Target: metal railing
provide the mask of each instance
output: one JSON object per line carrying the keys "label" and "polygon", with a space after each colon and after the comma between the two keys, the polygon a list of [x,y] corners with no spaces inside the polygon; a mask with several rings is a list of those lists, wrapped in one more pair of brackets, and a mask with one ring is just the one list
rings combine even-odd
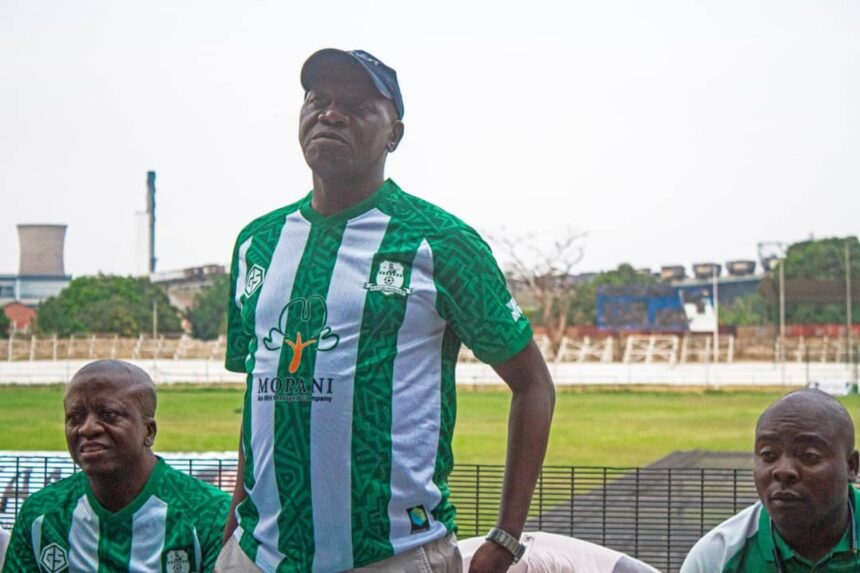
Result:
{"label": "metal railing", "polygon": [[[731,469],[620,468],[602,467],[559,467],[545,466],[541,474],[533,498],[526,530],[550,532],[573,536],[618,550],[640,559],[663,571],[676,571],[693,544],[711,528],[757,500],[750,470]],[[483,535],[494,524],[499,504],[504,468],[499,465],[457,465],[449,479],[451,497],[457,508],[458,535],[462,538]],[[67,456],[0,456],[0,524],[10,529],[22,503],[27,496],[77,470]],[[194,456],[165,454],[165,459],[174,467],[231,492],[236,476],[236,457],[206,455]]]}

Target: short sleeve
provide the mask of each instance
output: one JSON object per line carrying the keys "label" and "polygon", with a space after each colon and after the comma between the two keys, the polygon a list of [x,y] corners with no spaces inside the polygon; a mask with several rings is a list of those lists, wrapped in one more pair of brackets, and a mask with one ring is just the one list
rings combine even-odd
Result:
{"label": "short sleeve", "polygon": [[230,496],[225,494],[216,496],[218,497],[212,502],[217,505],[214,521],[208,525],[207,530],[204,535],[202,553],[202,565],[201,569],[203,573],[211,573],[213,570],[222,546],[223,536],[224,530],[227,522],[231,500]]}
{"label": "short sleeve", "polygon": [[27,573],[39,570],[33,551],[31,543],[32,538],[30,532],[33,520],[27,518],[28,513],[25,510],[27,506],[26,501],[16,520],[6,552],[5,559],[2,570],[3,573]]}
{"label": "short sleeve", "polygon": [[465,227],[450,229],[444,235],[430,242],[433,253],[434,279],[437,291],[437,309],[459,337],[474,353],[479,360],[489,364],[498,364],[511,358],[521,351],[532,338],[532,331],[529,323],[509,291],[504,277],[495,260],[489,247],[472,228]]}
{"label": "short sleeve", "polygon": [[227,338],[225,364],[226,369],[230,371],[244,373],[250,338],[244,327],[242,316],[242,307],[243,301],[242,294],[246,278],[247,268],[245,256],[251,239],[243,241],[241,234],[234,248],[231,265],[229,299],[227,303]]}

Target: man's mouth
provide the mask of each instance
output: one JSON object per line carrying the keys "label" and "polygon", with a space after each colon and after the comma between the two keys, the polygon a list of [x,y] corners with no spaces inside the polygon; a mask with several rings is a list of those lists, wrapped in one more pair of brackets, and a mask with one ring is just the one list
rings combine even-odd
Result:
{"label": "man's mouth", "polygon": [[328,140],[337,142],[343,144],[348,144],[347,140],[342,136],[336,133],[332,132],[322,132],[314,135],[311,139],[315,141],[316,140]]}
{"label": "man's mouth", "polygon": [[105,445],[97,443],[84,443],[79,447],[79,451],[82,455],[99,453],[108,449]]}
{"label": "man's mouth", "polygon": [[797,504],[803,502],[804,500],[803,496],[795,492],[789,491],[778,491],[771,494],[770,499],[772,503],[778,506],[788,506]]}

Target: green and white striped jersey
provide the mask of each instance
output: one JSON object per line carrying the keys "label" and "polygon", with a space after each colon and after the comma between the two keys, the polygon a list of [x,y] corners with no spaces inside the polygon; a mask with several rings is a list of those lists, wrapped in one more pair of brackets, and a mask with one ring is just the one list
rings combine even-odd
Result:
{"label": "green and white striped jersey", "polygon": [[198,573],[212,571],[221,547],[221,540],[229,511],[230,496],[221,490],[172,468],[159,458],[143,490],[127,507],[115,513],[107,512],[95,497],[85,474],[80,472],[47,487],[27,498],[17,518],[2,573],[84,573],[133,572]]}
{"label": "green and white striped jersey", "polygon": [[857,573],[860,569],[860,558],[857,551],[856,532],[860,526],[860,520],[855,509],[860,501],[860,493],[850,485],[853,522],[830,552],[814,564],[794,551],[771,525],[771,519],[765,507],[759,502],[735,515],[711,530],[694,545],[680,569],[681,573],[777,573],[848,572]]}
{"label": "green and white striped jersey", "polygon": [[311,209],[311,196],[255,220],[240,233],[234,251],[228,325],[227,369],[248,373],[243,420],[244,483],[248,496],[238,509],[240,526],[235,533],[242,549],[264,572],[340,571],[372,563],[440,538],[456,528],[446,480],[453,466],[451,444],[456,412],[454,371],[461,341],[467,344],[479,359],[492,364],[506,361],[524,348],[532,337],[531,327],[511,296],[490,251],[474,230],[443,210],[406,193],[389,179],[372,197],[344,211],[325,218]]}

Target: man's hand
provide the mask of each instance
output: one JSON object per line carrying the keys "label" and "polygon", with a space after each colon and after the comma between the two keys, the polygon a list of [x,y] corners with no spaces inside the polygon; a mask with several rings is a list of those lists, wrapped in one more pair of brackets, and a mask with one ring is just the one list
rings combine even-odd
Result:
{"label": "man's hand", "polygon": [[472,557],[470,566],[469,573],[502,573],[506,572],[513,562],[513,555],[503,547],[491,541],[485,541],[477,550]]}

